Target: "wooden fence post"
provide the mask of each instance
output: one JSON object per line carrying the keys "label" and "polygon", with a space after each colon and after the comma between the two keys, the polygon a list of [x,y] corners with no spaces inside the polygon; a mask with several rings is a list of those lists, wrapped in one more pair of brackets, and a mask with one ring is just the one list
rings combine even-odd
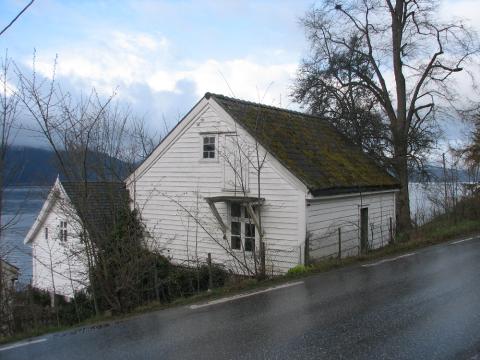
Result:
{"label": "wooden fence post", "polygon": [[155,259],[154,266],[154,284],[156,301],[159,302],[160,302],[160,297],[158,285],[158,275],[157,262]]}
{"label": "wooden fence post", "polygon": [[309,256],[310,240],[308,235],[305,239],[304,257],[304,264],[305,266],[309,266]]}
{"label": "wooden fence post", "polygon": [[390,244],[393,244],[393,232],[392,217],[389,217],[389,228]]}
{"label": "wooden fence post", "polygon": [[213,288],[213,283],[212,268],[212,264],[211,253],[208,253],[207,262],[208,266],[209,280],[209,286],[208,291],[211,291]]}
{"label": "wooden fence post", "polygon": [[341,233],[341,229],[339,226],[338,231],[338,259],[340,260],[342,256],[342,246]]}
{"label": "wooden fence post", "polygon": [[265,278],[266,274],[266,264],[265,245],[264,241],[261,241],[260,244],[260,274],[261,278]]}

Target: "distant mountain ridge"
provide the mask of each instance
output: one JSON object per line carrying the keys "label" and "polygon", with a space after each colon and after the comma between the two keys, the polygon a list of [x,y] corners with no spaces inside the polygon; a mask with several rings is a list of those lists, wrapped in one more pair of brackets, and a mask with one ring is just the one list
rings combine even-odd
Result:
{"label": "distant mountain ridge", "polygon": [[[25,146],[21,147],[14,145],[7,153],[5,166],[7,174],[12,174],[8,180],[6,186],[37,186],[52,185],[58,176],[63,179],[66,178],[60,169],[56,155],[52,150]],[[100,164],[108,162],[114,170],[110,176],[112,179],[125,178],[128,174],[128,166],[120,160],[108,156],[104,154],[93,153],[89,155],[90,162]],[[90,181],[100,180],[96,174],[92,173],[87,176]],[[73,179],[69,175],[69,179]]]}
{"label": "distant mountain ridge", "polygon": [[[444,182],[444,171],[443,167],[431,165],[426,165],[425,167],[426,177],[421,174],[417,172],[412,172],[410,175],[410,182],[423,182],[427,181],[432,182]],[[469,175],[467,170],[463,169],[453,169],[447,168],[447,182],[452,180],[452,176],[459,182],[470,182],[471,178]]]}

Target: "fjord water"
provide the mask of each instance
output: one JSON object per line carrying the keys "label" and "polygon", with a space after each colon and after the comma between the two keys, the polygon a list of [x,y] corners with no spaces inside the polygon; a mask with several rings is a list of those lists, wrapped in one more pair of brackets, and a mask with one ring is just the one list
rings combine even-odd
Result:
{"label": "fjord water", "polygon": [[39,186],[21,186],[19,187],[8,187],[4,189],[4,194],[2,218],[2,223],[6,228],[1,235],[0,250],[2,254],[6,254],[6,259],[15,266],[19,267],[21,272],[19,281],[23,284],[29,283],[31,278],[32,272],[31,250],[30,246],[24,244],[25,236],[38,215],[45,200],[48,194],[49,187]]}

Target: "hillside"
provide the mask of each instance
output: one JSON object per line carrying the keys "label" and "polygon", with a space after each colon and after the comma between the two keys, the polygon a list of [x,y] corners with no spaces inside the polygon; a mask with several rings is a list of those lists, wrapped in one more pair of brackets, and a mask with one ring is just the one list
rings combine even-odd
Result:
{"label": "hillside", "polygon": [[[414,172],[410,175],[410,182],[443,182],[444,176],[444,172],[443,168],[439,166],[427,165],[425,169],[427,176],[421,176],[421,174]],[[461,169],[447,169],[447,179],[451,179],[453,174],[455,178],[457,178],[458,182],[470,182],[471,180],[467,170]]]}
{"label": "hillside", "polygon": [[[7,154],[6,163],[6,173],[9,174],[6,186],[22,186],[45,185],[50,185],[55,181],[56,177],[66,178],[59,169],[57,158],[52,150],[30,147],[12,147]],[[101,164],[110,164],[109,168],[115,169],[104,177],[100,177],[92,170],[87,177],[92,181],[108,178],[117,180],[128,176],[128,166],[120,160],[112,158],[104,154],[92,154],[90,156],[89,167],[94,168],[105,167]],[[78,179],[78,176],[70,176],[69,179]]]}

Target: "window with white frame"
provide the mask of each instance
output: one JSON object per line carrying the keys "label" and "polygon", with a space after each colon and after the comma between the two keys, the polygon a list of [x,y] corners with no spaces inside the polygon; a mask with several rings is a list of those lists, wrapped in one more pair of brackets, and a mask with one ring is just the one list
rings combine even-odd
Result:
{"label": "window with white frame", "polygon": [[202,145],[203,159],[215,159],[216,157],[216,136],[212,135],[205,135],[204,137],[203,135]]}
{"label": "window with white frame", "polygon": [[232,202],[230,205],[230,218],[231,240],[231,248],[235,250],[243,250],[247,252],[255,251],[255,234],[256,232],[254,223],[249,214],[247,208],[239,203]]}
{"label": "window with white frame", "polygon": [[66,243],[68,234],[67,231],[67,222],[65,221],[60,221],[60,240]]}

